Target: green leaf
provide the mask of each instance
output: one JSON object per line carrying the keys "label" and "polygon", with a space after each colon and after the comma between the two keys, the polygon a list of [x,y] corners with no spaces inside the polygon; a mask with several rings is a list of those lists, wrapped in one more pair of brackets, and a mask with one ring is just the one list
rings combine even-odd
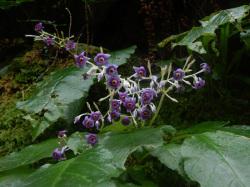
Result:
{"label": "green leaf", "polygon": [[245,136],[250,137],[250,126],[244,125],[232,125],[234,126],[230,126],[226,127],[220,129],[223,131],[226,131],[231,132],[235,134],[241,135]]}
{"label": "green leaf", "polygon": [[87,71],[87,67],[83,70],[75,67],[71,67],[62,70],[58,70],[52,73],[48,78],[44,80],[37,86],[37,90],[35,94],[29,99],[25,101],[17,103],[17,107],[29,113],[38,115],[42,117],[42,121],[38,120],[34,129],[33,134],[34,139],[38,137],[44,130],[60,119],[64,120],[67,123],[71,123],[75,115],[79,113],[83,104],[83,99],[87,96],[89,88],[93,83],[93,79],[83,80],[82,78],[82,74]]}
{"label": "green leaf", "polygon": [[218,131],[215,133],[205,133],[193,136],[190,138],[185,140],[181,150],[184,159],[184,170],[191,180],[199,182],[202,187],[213,187],[215,186],[226,187],[230,186],[245,187],[249,186],[250,182],[250,170],[249,166],[250,160],[250,139],[245,137],[232,134],[226,132]]}
{"label": "green leaf", "polygon": [[23,167],[19,168],[18,168],[11,170],[10,170],[3,172],[0,173],[0,178],[1,184],[0,182],[0,187],[6,187],[13,186],[11,187],[18,186],[16,187],[23,185],[23,180],[29,175],[33,172],[34,172],[34,170],[29,168]]}
{"label": "green leaf", "polygon": [[152,150],[151,155],[156,157],[165,165],[169,168],[173,170],[179,171],[178,172],[179,174],[183,176],[185,175],[184,172],[182,164],[182,158],[183,160],[181,153],[181,145],[175,144],[167,144],[162,146],[161,146],[153,151]]}
{"label": "green leaf", "polygon": [[124,165],[127,158],[130,154],[140,147],[144,146],[149,149],[155,148],[163,144],[162,133],[163,135],[162,128],[144,128],[146,129],[141,129],[128,133],[106,133],[101,136],[98,144],[91,149],[86,150],[85,152],[74,158],[66,161],[62,161],[46,169],[38,170],[25,179],[24,186],[37,186],[35,187],[44,186],[86,186],[90,185],[93,186],[117,186],[110,179],[117,177],[122,173],[125,168]]}
{"label": "green leaf", "polygon": [[177,131],[177,136],[183,134],[197,134],[209,131],[215,131],[219,129],[220,129],[228,124],[229,124],[229,122],[221,121],[208,121],[204,122],[197,124],[185,129],[183,129],[178,132]]}
{"label": "green leaf", "polygon": [[100,140],[100,144],[103,148],[108,149],[113,155],[113,159],[117,162],[113,163],[118,167],[123,168],[126,160],[128,156],[129,155],[137,149],[142,146],[146,146],[146,147],[151,149],[160,145],[163,143],[163,137],[162,139],[163,132],[162,128],[145,128],[143,129],[139,129],[132,132],[120,133],[106,133],[104,137]]}
{"label": "green leaf", "polygon": [[4,157],[1,157],[0,160],[0,171],[3,171],[8,170],[22,166],[36,162],[43,158],[50,157],[53,151],[57,146],[57,141],[56,139],[52,139],[38,144],[31,145],[21,150],[22,151],[12,153]]}
{"label": "green leaf", "polygon": [[[200,21],[202,26],[198,27],[194,27],[189,31],[182,33],[178,35],[171,36],[162,41],[158,46],[163,47],[170,42],[174,42],[172,46],[172,47],[181,46],[185,46],[192,51],[202,54],[206,53],[206,50],[202,41],[208,41],[215,40],[216,36],[215,30],[221,26],[227,23],[232,23],[238,30],[242,30],[241,26],[240,25],[242,19],[248,16],[249,12],[250,6],[246,5],[244,5],[239,7],[220,11],[209,16]],[[209,39],[203,39],[205,38],[203,37],[207,38]]]}
{"label": "green leaf", "polygon": [[109,60],[110,63],[112,64],[121,65],[126,63],[127,61],[135,51],[136,50],[136,46],[134,46],[136,45],[132,46],[128,48],[116,51],[110,52],[111,56]]}
{"label": "green leaf", "polygon": [[34,186],[38,187],[51,186],[85,186],[90,185],[94,186],[108,183],[108,179],[112,177],[118,177],[119,171],[112,164],[111,160],[112,158],[112,154],[106,150],[92,149],[75,158],[65,161],[59,163],[46,169],[39,170],[28,177],[26,179],[24,182],[25,186]]}

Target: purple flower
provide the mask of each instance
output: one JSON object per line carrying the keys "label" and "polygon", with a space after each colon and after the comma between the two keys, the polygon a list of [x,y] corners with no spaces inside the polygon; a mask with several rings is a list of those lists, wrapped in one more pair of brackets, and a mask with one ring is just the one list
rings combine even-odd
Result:
{"label": "purple flower", "polygon": [[65,48],[68,52],[69,51],[73,49],[75,49],[76,45],[76,43],[74,41],[70,40],[69,39],[66,43]]}
{"label": "purple flower", "polygon": [[126,97],[128,96],[127,93],[128,92],[118,92],[119,98],[122,102],[125,102]]}
{"label": "purple flower", "polygon": [[94,126],[94,120],[91,118],[87,116],[86,116],[82,123],[85,128],[93,128]]}
{"label": "purple flower", "polygon": [[206,63],[202,63],[201,62],[200,67],[204,72],[209,73],[211,72],[211,70],[210,66]]}
{"label": "purple flower", "polygon": [[58,132],[58,137],[61,138],[66,137],[67,130],[62,130]]}
{"label": "purple flower", "polygon": [[143,106],[139,111],[139,115],[141,120],[147,120],[151,117],[152,113],[152,112],[147,106]]}
{"label": "purple flower", "polygon": [[111,101],[111,106],[112,110],[119,111],[120,110],[121,102],[120,100],[114,99]]}
{"label": "purple flower", "polygon": [[109,76],[113,76],[118,74],[117,68],[119,67],[116,65],[111,64],[107,66],[106,70],[106,74]]}
{"label": "purple flower", "polygon": [[44,28],[43,24],[41,23],[43,22],[40,22],[36,24],[34,28],[35,31],[38,32],[42,31]]}
{"label": "purple flower", "polygon": [[136,103],[136,99],[131,97],[126,97],[124,102],[123,105],[126,109],[127,111],[128,112],[132,112],[135,108]]}
{"label": "purple flower", "polygon": [[47,46],[51,46],[54,45],[54,39],[52,37],[48,37],[44,39],[44,41]]}
{"label": "purple flower", "polygon": [[64,153],[61,149],[60,151],[59,148],[57,148],[53,151],[52,155],[53,159],[57,160],[58,161],[64,159]]}
{"label": "purple flower", "polygon": [[184,75],[185,77],[185,72],[180,68],[176,69],[173,73],[173,78],[178,81],[183,79]]}
{"label": "purple flower", "polygon": [[120,117],[120,112],[119,112],[115,110],[113,110],[110,114],[111,120],[118,120]]}
{"label": "purple flower", "polygon": [[128,126],[131,122],[130,118],[127,116],[125,116],[121,121],[122,124],[126,126]]}
{"label": "purple flower", "polygon": [[141,101],[142,105],[145,105],[150,103],[156,95],[155,89],[154,91],[152,88],[146,88],[142,90],[141,97]]}
{"label": "purple flower", "polygon": [[201,79],[203,78],[198,77],[196,81],[194,81],[194,83],[193,88],[196,89],[200,89],[205,86],[205,80]]}
{"label": "purple flower", "polygon": [[95,111],[97,112],[91,112],[90,116],[93,121],[95,122],[100,120],[102,116],[100,111]]}
{"label": "purple flower", "polygon": [[75,61],[76,66],[81,68],[85,66],[87,61],[89,60],[89,58],[85,56],[85,52],[83,52],[78,55],[74,55]]}
{"label": "purple flower", "polygon": [[139,78],[147,76],[146,75],[146,69],[142,66],[138,67],[133,67],[134,70],[137,78],[138,76]]}
{"label": "purple flower", "polygon": [[119,76],[110,76],[109,78],[108,76],[107,84],[110,88],[115,89],[119,88],[121,84],[121,81]]}
{"label": "purple flower", "polygon": [[98,142],[97,135],[92,133],[88,133],[90,134],[85,135],[85,137],[87,141],[87,143],[92,145],[92,146],[96,144]]}
{"label": "purple flower", "polygon": [[103,53],[98,53],[94,58],[94,62],[95,62],[97,66],[103,66],[108,64],[108,58],[112,55]]}

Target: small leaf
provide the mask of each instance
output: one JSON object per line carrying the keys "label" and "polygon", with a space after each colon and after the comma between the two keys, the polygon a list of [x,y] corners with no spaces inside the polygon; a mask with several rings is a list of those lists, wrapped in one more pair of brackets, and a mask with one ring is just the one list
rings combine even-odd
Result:
{"label": "small leaf", "polygon": [[136,46],[131,46],[131,47],[124,49],[116,51],[110,52],[111,56],[109,60],[110,63],[113,64],[119,65],[119,66],[123,64],[127,63],[127,61],[135,51],[136,50]]}
{"label": "small leaf", "polygon": [[67,142],[67,146],[75,153],[73,154],[78,154],[83,152],[83,151],[87,149],[88,146],[83,133],[75,132],[77,133],[72,134],[69,138]]}

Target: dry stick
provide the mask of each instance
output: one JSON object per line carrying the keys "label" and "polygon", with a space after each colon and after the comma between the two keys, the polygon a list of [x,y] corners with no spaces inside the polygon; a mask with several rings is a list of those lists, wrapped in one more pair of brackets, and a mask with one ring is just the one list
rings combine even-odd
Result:
{"label": "dry stick", "polygon": [[70,37],[71,33],[72,20],[72,16],[70,11],[67,7],[66,9],[69,14],[70,22],[69,21],[69,26],[68,37]]}

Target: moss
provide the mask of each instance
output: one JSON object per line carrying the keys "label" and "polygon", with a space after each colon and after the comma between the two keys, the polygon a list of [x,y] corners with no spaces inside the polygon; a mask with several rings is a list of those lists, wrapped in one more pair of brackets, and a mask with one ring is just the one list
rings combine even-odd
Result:
{"label": "moss", "polygon": [[0,156],[4,155],[13,151],[19,150],[21,148],[31,143],[31,132],[32,128],[31,123],[24,119],[26,114],[16,108],[16,102],[21,101],[26,99],[34,92],[35,84],[42,80],[42,79],[52,71],[59,68],[63,68],[66,66],[72,65],[72,61],[67,58],[69,56],[64,56],[60,58],[56,55],[55,51],[47,51],[41,50],[41,46],[37,43],[33,48],[33,49],[20,56],[13,59],[12,60],[8,69],[8,71],[1,75],[0,80],[0,101],[1,99],[0,108]]}

